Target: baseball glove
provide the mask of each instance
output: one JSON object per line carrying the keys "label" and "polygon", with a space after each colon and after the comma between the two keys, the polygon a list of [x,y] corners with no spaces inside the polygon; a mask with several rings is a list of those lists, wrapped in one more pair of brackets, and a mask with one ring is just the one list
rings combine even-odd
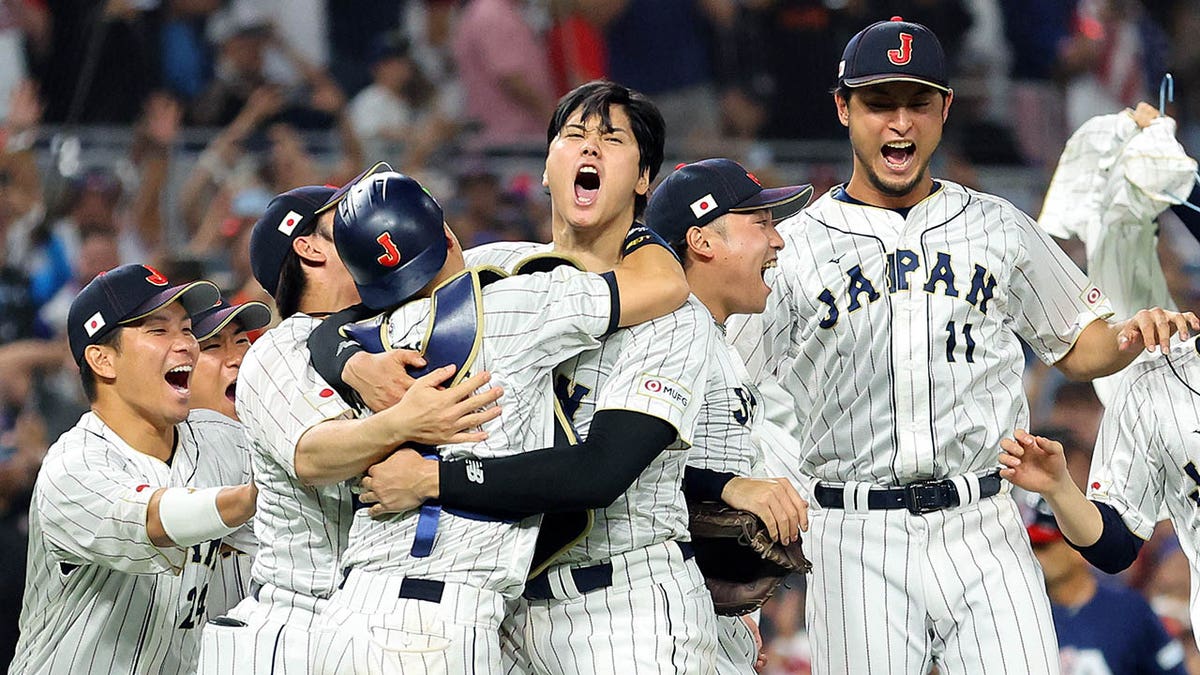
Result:
{"label": "baseball glove", "polygon": [[732,508],[721,502],[689,502],[690,529],[697,562],[712,596],[717,614],[727,616],[739,616],[758,609],[771,597],[780,583],[791,573],[806,573],[811,570],[811,563],[805,556],[799,539],[786,546],[772,539],[765,524],[753,513]]}

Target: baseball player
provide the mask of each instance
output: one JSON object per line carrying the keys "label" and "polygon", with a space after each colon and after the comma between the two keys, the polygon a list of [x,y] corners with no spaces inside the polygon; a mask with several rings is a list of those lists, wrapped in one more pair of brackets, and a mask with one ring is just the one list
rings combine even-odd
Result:
{"label": "baseball player", "polygon": [[[723,502],[758,514],[779,540],[790,541],[800,529],[807,529],[807,505],[787,478],[768,478],[761,430],[764,423],[758,388],[750,381],[740,357],[725,343],[724,324],[731,315],[763,311],[770,288],[763,277],[773,266],[783,242],[774,226],[774,218],[790,216],[807,204],[811,185],[763,189],[755,177],[731,159],[709,159],[681,166],[658,186],[650,198],[646,214],[646,225],[670,242],[684,266],[690,288],[712,314],[713,350],[709,358],[709,380],[683,483],[688,499]],[[759,660],[759,639],[754,615],[718,618],[719,642],[717,669],[720,673],[752,673]]]}
{"label": "baseball player", "polygon": [[216,303],[218,289],[207,281],[174,286],[163,275],[146,265],[122,265],[99,276],[78,293],[69,310],[68,339],[92,408],[48,450],[31,501],[27,582],[20,622],[21,633],[10,673],[194,673],[209,580],[221,541],[253,515],[255,494],[253,484],[222,488],[223,466],[247,451],[236,425],[211,412],[189,413],[191,375],[198,353],[189,315]]}
{"label": "baseball player", "polygon": [[[199,354],[193,372],[191,387],[192,408],[214,411],[231,420],[238,421],[234,404],[237,378],[242,359],[250,344],[248,332],[267,326],[271,319],[270,307],[260,302],[252,301],[233,306],[222,300],[217,305],[193,315],[193,332],[199,344]],[[233,546],[227,537],[221,548],[217,565],[210,583],[206,603],[209,618],[222,616],[248,594],[251,567],[257,544],[250,525],[238,530],[243,536],[240,549]],[[249,453],[244,453],[244,482],[252,482],[249,462]]]}
{"label": "baseball player", "polygon": [[344,548],[352,514],[352,498],[345,480],[358,475],[401,443],[478,439],[479,433],[455,433],[476,423],[467,413],[496,399],[501,389],[471,398],[470,393],[488,379],[484,372],[442,392],[433,388],[452,374],[444,368],[421,379],[402,403],[368,419],[354,419],[352,409],[308,366],[307,336],[324,316],[359,302],[357,291],[333,244],[332,208],[349,188],[301,187],[275,197],[251,234],[251,263],[256,279],[274,298],[283,321],[256,341],[241,364],[236,401],[237,415],[246,428],[251,444],[255,482],[261,491],[254,531],[260,543],[251,572],[251,594],[224,617],[213,619],[205,628],[200,661],[200,673],[264,672],[307,672],[309,628],[340,580],[340,556]]}
{"label": "baseball player", "polygon": [[[814,571],[808,585],[807,615],[816,673],[877,672],[926,673],[935,661],[941,673],[1057,673],[1058,665],[1048,602],[1019,515],[995,467],[995,449],[1005,431],[1022,425],[1029,413],[1021,382],[1023,338],[1039,357],[1075,379],[1089,379],[1121,370],[1147,346],[1167,345],[1172,332],[1198,325],[1194,316],[1154,309],[1113,325],[1105,298],[1031,219],[1004,201],[931,176],[928,170],[953,98],[939,41],[926,27],[898,19],[874,23],[849,40],[839,68],[835,105],[855,152],[851,178],[778,227],[784,242],[765,313],[730,321],[730,335],[756,381],[779,381],[794,399],[795,434],[801,446],[796,476],[810,496],[810,534]],[[1022,626],[1022,640],[1010,639],[1012,626]]]}
{"label": "baseball player", "polygon": [[[717,634],[711,601],[688,544],[687,514],[680,484],[704,389],[711,334],[705,328],[709,313],[691,297],[684,306],[670,315],[612,333],[599,348],[574,357],[555,369],[554,385],[561,407],[582,441],[577,445],[480,460],[433,462],[411,452],[398,452],[379,468],[394,482],[391,491],[377,492],[372,512],[404,511],[435,497],[444,506],[483,512],[502,508],[533,513],[596,509],[590,531],[547,564],[538,566],[502,629],[502,646],[511,668],[542,673],[616,672],[643,673],[713,673]],[[646,203],[646,193],[661,163],[664,131],[661,115],[645,97],[613,83],[597,81],[576,88],[561,99],[548,129],[545,183],[551,196],[554,244],[491,244],[466,252],[467,264],[490,264],[506,269],[532,254],[551,252],[578,257],[591,272],[608,271],[618,263],[627,236]],[[541,537],[551,530],[549,515],[543,521]]]}
{"label": "baseball player", "polygon": [[1112,575],[1130,566],[1164,512],[1171,518],[1181,546],[1191,562],[1192,593],[1191,612],[1193,625],[1200,625],[1200,603],[1198,599],[1197,536],[1200,531],[1200,472],[1196,469],[1200,456],[1195,439],[1200,426],[1200,357],[1197,339],[1177,345],[1162,358],[1139,361],[1129,368],[1120,380],[1113,402],[1102,419],[1085,496],[1068,475],[1062,443],[1018,429],[1012,437],[1001,440],[1001,475],[1016,485],[1041,494],[1049,505],[1065,540],[1097,568]]}
{"label": "baseball player", "polygon": [[[582,351],[597,348],[601,338],[622,326],[670,313],[687,299],[687,285],[673,255],[662,246],[642,246],[612,272],[596,276],[564,264],[545,274],[523,274],[494,281],[487,270],[466,269],[459,243],[444,222],[440,206],[415,180],[397,173],[382,173],[355,187],[338,208],[334,229],[339,252],[354,277],[365,305],[377,311],[408,301],[379,320],[386,348],[423,348],[427,356],[457,363],[462,371],[484,369],[492,373],[492,385],[504,385],[508,402],[502,415],[484,426],[491,434],[486,441],[440,447],[442,459],[500,457],[554,443],[555,405],[551,374],[554,366]],[[423,510],[374,521],[365,509],[356,514],[342,562],[345,580],[322,617],[328,628],[314,650],[324,672],[500,672],[500,624],[506,605],[520,595],[533,556],[539,518],[524,520],[491,518],[449,508],[440,513]],[[362,480],[364,503],[373,500],[374,468]]]}

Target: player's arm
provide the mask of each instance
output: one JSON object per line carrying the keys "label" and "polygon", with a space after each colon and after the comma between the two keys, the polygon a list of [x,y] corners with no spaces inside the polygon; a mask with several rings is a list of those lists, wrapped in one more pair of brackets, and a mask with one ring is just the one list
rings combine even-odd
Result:
{"label": "player's arm", "polygon": [[658,234],[642,225],[635,225],[629,232],[624,242],[622,261],[612,270],[616,284],[613,294],[619,309],[618,326],[625,327],[635,325],[668,314],[677,309],[685,302],[690,293],[689,285],[680,264],[666,243]]}
{"label": "player's arm", "polygon": [[1130,531],[1116,510],[1110,504],[1089,500],[1077,487],[1068,473],[1061,443],[1017,429],[1013,439],[1002,439],[1000,462],[1005,466],[1000,475],[1019,487],[1041,494],[1052,509],[1056,520],[1067,543],[1080,552],[1089,563],[1106,573],[1115,574],[1127,568],[1136,558],[1143,541]]}
{"label": "player's arm", "polygon": [[145,524],[150,541],[156,546],[163,547],[177,546],[187,547],[229,535],[249,520],[255,512],[257,489],[252,482],[246,485],[198,489],[182,487],[160,488],[154,491],[148,501]]}
{"label": "player's arm", "polygon": [[1200,330],[1200,320],[1191,312],[1180,313],[1156,307],[1141,310],[1128,320],[1112,323],[1102,320],[1092,321],[1079,335],[1071,349],[1054,366],[1071,379],[1085,381],[1113,374],[1123,369],[1131,363],[1146,349],[1153,351],[1157,349],[1168,350],[1171,336],[1178,332],[1183,340],[1190,339],[1189,329]]}
{"label": "player's arm", "polygon": [[485,432],[471,430],[500,415],[500,407],[492,405],[504,393],[502,388],[494,387],[478,394],[473,393],[490,380],[490,372],[480,372],[447,389],[438,388],[454,374],[455,366],[445,366],[419,378],[399,402],[374,415],[357,419],[332,419],[323,421],[304,431],[296,445],[294,459],[296,476],[307,485],[327,485],[361,475],[372,465],[382,460],[405,442],[433,445],[482,441],[488,436]]}
{"label": "player's arm", "polygon": [[466,462],[426,460],[412,450],[399,451],[380,464],[372,467],[363,482],[362,502],[372,504],[371,516],[410,510],[431,499],[438,499],[442,504],[484,513],[517,515],[602,508],[614,502],[677,436],[675,428],[659,417],[626,410],[600,410],[594,415],[588,439],[576,445],[561,445],[505,457],[470,461],[483,471],[484,482],[476,482],[468,475]]}
{"label": "player's arm", "polygon": [[788,478],[756,478],[690,465],[685,468],[682,490],[689,501],[711,501],[722,502],[733,508],[751,512],[758,516],[767,527],[772,538],[785,544],[791,543],[797,532],[808,530],[808,504],[799,494]]}

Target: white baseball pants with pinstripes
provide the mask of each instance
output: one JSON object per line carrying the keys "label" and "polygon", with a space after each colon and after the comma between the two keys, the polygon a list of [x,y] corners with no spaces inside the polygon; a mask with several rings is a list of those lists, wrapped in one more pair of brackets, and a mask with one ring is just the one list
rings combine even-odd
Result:
{"label": "white baseball pants with pinstripes", "polygon": [[266,585],[258,594],[258,598],[247,597],[228,613],[228,617],[246,624],[238,627],[206,623],[202,633],[198,675],[306,675],[311,672],[310,665],[311,635],[317,616],[328,604],[328,600],[312,598]]}
{"label": "white baseball pants with pinstripes", "polygon": [[507,617],[501,634],[508,674],[575,675],[582,673],[633,675],[716,675],[717,621],[710,596],[694,560],[685,560],[678,544],[667,541],[612,558],[613,585],[580,594],[565,564],[549,570],[556,599],[518,602],[516,612]]}
{"label": "white baseball pants with pinstripes", "polygon": [[941,675],[1011,674],[1016,675],[1058,675],[1059,667],[1057,641],[1040,567],[1035,560],[1016,505],[1005,490],[999,495],[971,504],[916,516],[906,510],[859,510],[825,509],[810,501],[810,529],[803,546],[814,563],[807,590],[807,617],[814,675],[844,675],[848,673],[877,673],[926,675],[935,659]]}
{"label": "white baseball pants with pinstripes", "polygon": [[[758,649],[750,629],[742,617],[717,616],[718,633],[717,672],[723,675],[754,675],[754,668],[758,655]],[[755,620],[759,612],[754,612]]]}
{"label": "white baseball pants with pinstripes", "polygon": [[449,583],[442,585],[439,601],[400,598],[403,575],[370,573],[355,570],[350,573],[343,587],[335,594],[320,620],[321,628],[314,632],[314,675],[422,675],[497,674],[502,672],[499,627],[505,612],[506,600],[498,592]]}

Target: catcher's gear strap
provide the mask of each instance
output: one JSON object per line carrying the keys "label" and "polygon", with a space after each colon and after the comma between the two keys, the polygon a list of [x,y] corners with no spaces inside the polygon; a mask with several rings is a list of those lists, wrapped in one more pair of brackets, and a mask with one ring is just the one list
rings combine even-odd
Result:
{"label": "catcher's gear strap", "polygon": [[682,486],[682,490],[686,498],[691,501],[721,501],[722,492],[729,481],[736,477],[734,473],[722,472],[691,466],[686,466]]}
{"label": "catcher's gear strap", "polygon": [[631,485],[637,477],[677,436],[675,428],[660,418],[628,410],[605,409],[595,413],[587,440],[573,446],[557,446],[505,457],[479,460],[488,479],[483,483],[474,483],[467,478],[465,463],[461,461],[442,461],[439,474],[441,499],[443,503],[481,512],[490,512],[500,503],[509,511],[531,514],[581,510],[606,507]]}
{"label": "catcher's gear strap", "polygon": [[1067,543],[1078,551],[1091,564],[1102,571],[1111,574],[1116,574],[1128,568],[1135,560],[1144,542],[1128,528],[1114,507],[1106,503],[1094,500],[1090,500],[1098,509],[1102,518],[1103,528],[1100,538],[1091,546],[1081,547],[1064,538]]}

